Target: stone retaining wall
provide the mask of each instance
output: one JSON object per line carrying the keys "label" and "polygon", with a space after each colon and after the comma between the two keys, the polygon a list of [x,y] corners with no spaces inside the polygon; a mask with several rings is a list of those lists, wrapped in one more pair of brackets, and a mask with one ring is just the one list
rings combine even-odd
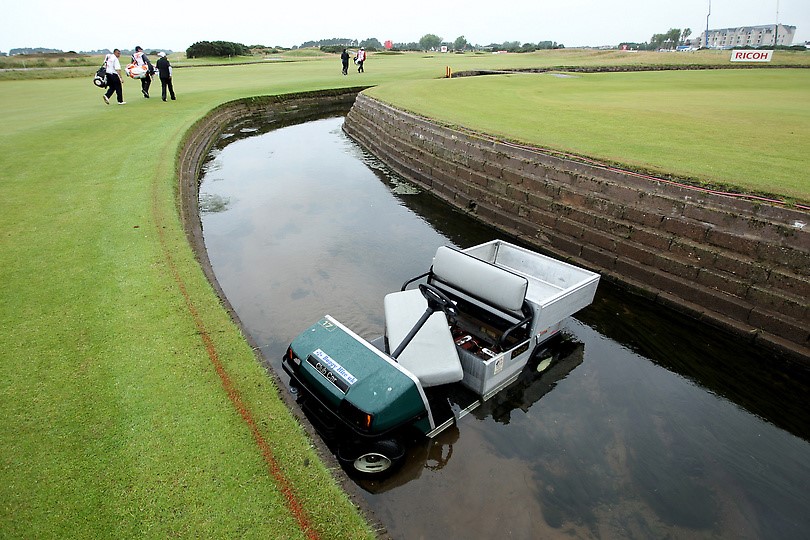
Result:
{"label": "stone retaining wall", "polygon": [[654,301],[733,332],[789,358],[810,361],[810,213],[798,209],[707,192],[649,178],[555,157],[539,150],[493,141],[446,127],[396,109],[360,94],[347,118],[344,129],[354,139],[403,176],[478,219],[499,228],[538,249],[600,272],[604,278]]}

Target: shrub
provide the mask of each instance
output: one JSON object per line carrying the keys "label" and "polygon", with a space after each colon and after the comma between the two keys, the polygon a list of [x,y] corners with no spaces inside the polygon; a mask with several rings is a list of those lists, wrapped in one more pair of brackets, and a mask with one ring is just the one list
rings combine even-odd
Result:
{"label": "shrub", "polygon": [[250,50],[245,44],[223,41],[202,41],[192,44],[186,51],[187,58],[206,57],[224,57],[250,55]]}

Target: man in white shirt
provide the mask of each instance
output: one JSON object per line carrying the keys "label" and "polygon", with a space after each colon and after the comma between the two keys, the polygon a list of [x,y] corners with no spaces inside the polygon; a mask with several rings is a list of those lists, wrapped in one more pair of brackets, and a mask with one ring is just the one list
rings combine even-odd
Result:
{"label": "man in white shirt", "polygon": [[107,54],[105,58],[105,64],[108,88],[106,92],[103,96],[103,99],[106,104],[110,104],[110,98],[114,91],[117,95],[117,102],[122,105],[126,103],[123,99],[123,78],[121,74],[121,67],[119,59],[121,54],[120,50],[116,48],[111,54]]}

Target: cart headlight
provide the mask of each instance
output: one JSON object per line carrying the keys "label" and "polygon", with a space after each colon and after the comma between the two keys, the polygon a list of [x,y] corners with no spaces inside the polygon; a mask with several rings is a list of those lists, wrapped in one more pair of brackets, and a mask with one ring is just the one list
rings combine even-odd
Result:
{"label": "cart headlight", "polygon": [[369,431],[371,429],[373,422],[373,415],[365,412],[356,407],[345,399],[339,404],[339,412],[343,418],[353,425],[365,431]]}
{"label": "cart headlight", "polygon": [[286,359],[292,363],[297,366],[300,366],[300,360],[295,354],[292,349],[292,347],[288,347],[288,348],[284,356],[285,360]]}

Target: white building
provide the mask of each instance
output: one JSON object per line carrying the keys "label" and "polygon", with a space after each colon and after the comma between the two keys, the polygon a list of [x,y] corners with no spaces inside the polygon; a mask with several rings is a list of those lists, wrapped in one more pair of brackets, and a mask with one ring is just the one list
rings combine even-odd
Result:
{"label": "white building", "polygon": [[[795,26],[779,24],[777,29],[776,25],[749,26],[743,27],[708,30],[708,43],[706,39],[706,32],[704,31],[697,40],[693,42],[696,46],[720,49],[727,49],[746,46],[759,47],[788,46],[792,45],[796,30]],[[776,43],[773,42],[776,36]]]}

